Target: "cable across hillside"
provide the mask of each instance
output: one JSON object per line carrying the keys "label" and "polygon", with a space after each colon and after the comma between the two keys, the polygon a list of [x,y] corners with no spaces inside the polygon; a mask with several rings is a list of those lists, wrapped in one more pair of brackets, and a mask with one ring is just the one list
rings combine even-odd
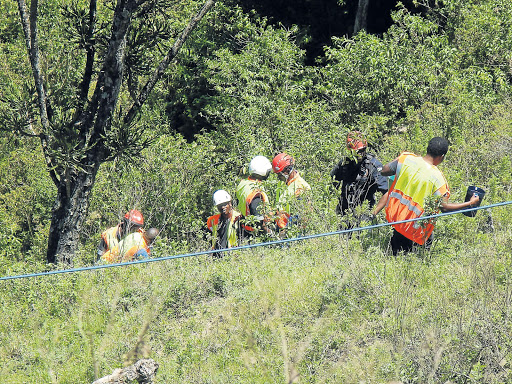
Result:
{"label": "cable across hillside", "polygon": [[[224,252],[249,249],[295,242],[336,235],[367,231],[400,223],[404,223],[437,218],[455,214],[480,210],[485,209],[491,209],[512,204],[512,201],[507,201],[484,206],[470,208],[462,210],[443,213],[406,220],[376,224],[367,226],[310,235],[266,242],[262,243],[251,244],[225,249],[217,250],[217,252]],[[184,258],[198,256],[213,253],[210,250],[195,252],[133,261],[120,263],[99,265],[43,272],[0,277],[0,281],[28,278],[61,274],[82,272],[87,271],[120,267],[124,267],[137,264],[143,264]]]}

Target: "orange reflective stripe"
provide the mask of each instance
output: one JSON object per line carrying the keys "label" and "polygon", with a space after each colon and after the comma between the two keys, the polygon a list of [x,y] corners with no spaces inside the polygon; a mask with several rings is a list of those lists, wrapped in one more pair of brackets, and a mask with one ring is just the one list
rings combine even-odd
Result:
{"label": "orange reflective stripe", "polygon": [[288,222],[288,220],[290,216],[287,212],[283,212],[281,211],[280,213],[279,211],[275,220],[277,226],[281,229],[285,228],[287,226]]}
{"label": "orange reflective stripe", "polygon": [[293,183],[299,176],[298,172],[293,179],[289,179],[286,184],[287,185],[289,185]]}
{"label": "orange reflective stripe", "polygon": [[418,217],[422,215],[424,211],[420,205],[412,200],[409,196],[404,195],[400,190],[394,190],[389,194],[389,198],[398,200],[400,204],[404,205],[411,213],[406,215],[408,217],[398,217],[396,221],[410,219],[408,218]]}
{"label": "orange reflective stripe", "polygon": [[126,251],[125,250],[125,254],[122,257],[122,262],[131,261],[133,260],[133,256],[139,251],[143,249],[148,253],[148,256],[150,254],[150,250],[146,240],[143,237],[140,244],[133,246]]}
{"label": "orange reflective stripe", "polygon": [[[238,241],[237,233],[239,226],[239,219],[243,216],[237,211],[233,209],[230,219],[230,223],[227,229],[228,233],[228,248],[236,246]],[[219,214],[208,217],[207,224],[208,228],[212,233],[212,249],[214,249],[216,244],[217,236],[217,229],[221,216],[220,212]]]}
{"label": "orange reflective stripe", "polygon": [[[434,228],[434,224],[430,222],[422,227],[421,221],[412,221],[405,223],[393,224],[393,227],[400,233],[409,239],[421,245],[422,245],[431,234]],[[408,205],[402,204],[400,200],[396,198],[390,198],[388,202],[389,210],[386,210],[386,218],[388,222],[392,222],[412,219],[420,217],[422,215],[416,215],[414,212],[410,210]],[[396,214],[392,217],[388,213],[390,211]]]}
{"label": "orange reflective stripe", "polygon": [[250,205],[254,198],[259,197],[261,197],[264,203],[268,203],[268,197],[265,192],[264,192],[260,190],[255,190],[250,193],[249,194],[246,199],[246,211],[248,216],[250,213]]}
{"label": "orange reflective stripe", "polygon": [[[449,190],[444,176],[435,166],[425,163],[421,157],[411,153],[405,152],[398,157],[396,176],[389,190],[389,195],[386,207],[386,218],[388,222],[394,222],[413,219],[421,217],[424,213],[423,204],[424,199],[430,195],[442,195],[449,194]],[[430,220],[426,222],[417,221],[397,224],[393,224],[393,227],[404,236],[420,245],[424,243],[432,233],[434,228],[434,221]]]}
{"label": "orange reflective stripe", "polygon": [[[254,190],[247,196],[246,201],[246,212],[248,217],[250,214],[250,205],[254,198],[259,197],[260,196],[264,203],[268,203],[268,197],[265,192],[264,192],[260,190]],[[251,226],[247,225],[244,224],[243,226],[246,230],[251,232],[255,230],[256,229]]]}

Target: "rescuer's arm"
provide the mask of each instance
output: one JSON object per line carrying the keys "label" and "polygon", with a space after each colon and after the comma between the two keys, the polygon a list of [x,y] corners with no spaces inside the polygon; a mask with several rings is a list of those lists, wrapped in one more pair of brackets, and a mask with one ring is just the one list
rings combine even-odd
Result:
{"label": "rescuer's arm", "polygon": [[386,204],[389,194],[389,191],[388,191],[382,195],[374,209],[373,208],[372,215],[375,216],[386,206]]}
{"label": "rescuer's arm", "polygon": [[395,175],[397,168],[398,162],[398,158],[385,165],[383,167],[380,173],[384,176],[390,176]]}
{"label": "rescuer's arm", "polygon": [[448,202],[448,198],[445,198],[441,204],[441,210],[444,212],[452,211],[467,208],[469,208],[478,203],[479,199],[478,195],[474,194],[469,201],[461,203],[450,203]]}

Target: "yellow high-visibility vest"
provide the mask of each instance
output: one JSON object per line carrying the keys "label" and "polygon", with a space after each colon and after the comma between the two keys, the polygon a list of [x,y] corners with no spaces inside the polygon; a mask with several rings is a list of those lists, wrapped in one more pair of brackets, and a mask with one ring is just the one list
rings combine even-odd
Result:
{"label": "yellow high-visibility vest", "polygon": [[[395,179],[389,190],[389,195],[386,207],[386,218],[388,222],[392,222],[412,219],[417,218],[423,215],[426,197],[432,196],[449,197],[450,194],[448,185],[441,171],[435,166],[426,162],[422,157],[412,153],[404,152],[399,156]],[[424,244],[434,229],[435,222],[431,220],[427,223],[422,225],[419,221],[410,222],[392,225],[402,235],[420,245]]]}

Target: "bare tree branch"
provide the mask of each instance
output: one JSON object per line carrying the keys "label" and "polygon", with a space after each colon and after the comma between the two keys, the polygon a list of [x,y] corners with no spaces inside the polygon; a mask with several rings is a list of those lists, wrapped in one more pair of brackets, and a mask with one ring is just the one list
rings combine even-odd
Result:
{"label": "bare tree branch", "polygon": [[215,0],[207,0],[200,11],[193,17],[177,39],[167,54],[143,88],[138,97],[124,118],[124,124],[129,125],[133,120],[146,100],[156,84],[159,80],[170,63],[176,56],[184,43],[192,31],[195,29],[199,22],[204,16],[213,6],[215,4]]}
{"label": "bare tree branch", "polygon": [[94,59],[95,55],[95,41],[94,37],[96,24],[97,0],[90,0],[89,8],[88,27],[86,38],[85,47],[87,55],[83,78],[79,88],[79,97],[76,115],[78,116],[81,114],[86,101],[93,72]]}
{"label": "bare tree branch", "polygon": [[52,162],[48,155],[49,144],[47,134],[50,128],[48,119],[47,106],[48,102],[44,86],[44,81],[40,65],[40,58],[37,33],[37,14],[38,0],[31,0],[30,17],[27,13],[27,8],[25,0],[18,0],[18,6],[26,43],[29,54],[34,79],[38,96],[38,104],[40,112],[40,116],[43,132],[39,135],[41,142],[47,167],[51,178],[55,185],[58,186],[59,181],[54,169]]}
{"label": "bare tree branch", "polygon": [[126,36],[131,23],[131,18],[138,4],[135,0],[128,0],[124,1],[119,1],[116,7],[113,19],[112,31],[104,61],[97,80],[95,91],[86,111],[82,114],[76,124],[80,127],[81,135],[84,139],[84,143],[89,146],[94,153],[93,157],[98,156],[95,161],[103,162],[105,158],[104,147],[96,145],[102,142],[102,138],[110,126],[113,112],[116,105],[123,78],[124,70],[124,59],[126,47]]}

